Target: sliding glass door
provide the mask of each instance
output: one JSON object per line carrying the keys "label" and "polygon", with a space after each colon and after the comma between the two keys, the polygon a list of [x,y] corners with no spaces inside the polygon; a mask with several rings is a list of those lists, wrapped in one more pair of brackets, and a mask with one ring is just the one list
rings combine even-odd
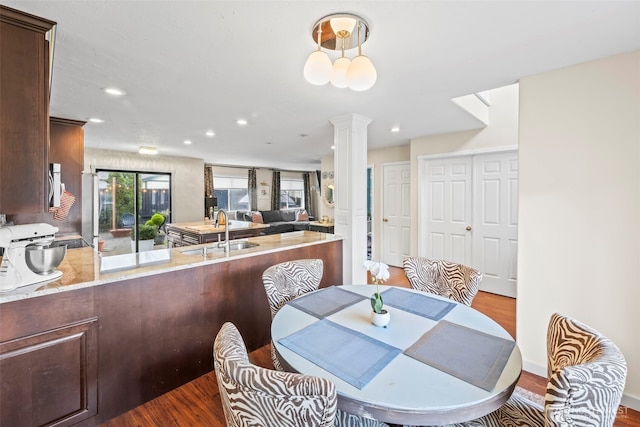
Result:
{"label": "sliding glass door", "polygon": [[166,239],[164,234],[163,225],[171,221],[171,175],[167,173],[145,172],[137,171],[97,170],[99,194],[99,204],[98,222],[101,245],[101,253],[106,256],[156,249],[166,247]]}

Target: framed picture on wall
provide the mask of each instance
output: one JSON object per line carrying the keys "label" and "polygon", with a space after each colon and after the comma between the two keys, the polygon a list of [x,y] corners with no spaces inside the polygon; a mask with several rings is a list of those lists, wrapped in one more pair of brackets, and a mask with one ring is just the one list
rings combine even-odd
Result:
{"label": "framed picture on wall", "polygon": [[270,191],[268,186],[263,186],[259,188],[258,197],[261,199],[269,198],[270,194]]}

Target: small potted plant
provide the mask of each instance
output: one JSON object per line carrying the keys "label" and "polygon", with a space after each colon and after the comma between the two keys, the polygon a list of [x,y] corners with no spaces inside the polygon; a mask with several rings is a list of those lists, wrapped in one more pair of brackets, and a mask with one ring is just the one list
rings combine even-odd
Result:
{"label": "small potted plant", "polygon": [[[157,230],[156,226],[144,224],[138,227],[138,247],[140,252],[153,250],[154,240],[157,234]],[[135,252],[135,233],[133,228],[131,231],[131,240],[132,252]]]}
{"label": "small potted plant", "polygon": [[156,244],[160,245],[165,243],[165,235],[161,232],[160,228],[165,222],[165,217],[159,213],[155,213],[144,225],[151,225],[156,227],[157,232],[154,240]]}
{"label": "small potted plant", "polygon": [[390,316],[389,311],[383,308],[384,303],[378,285],[383,283],[390,277],[388,265],[381,262],[365,261],[364,265],[367,271],[371,273],[371,282],[376,285],[376,292],[371,296],[370,300],[372,309],[371,318],[373,324],[377,326],[386,326],[390,320]]}

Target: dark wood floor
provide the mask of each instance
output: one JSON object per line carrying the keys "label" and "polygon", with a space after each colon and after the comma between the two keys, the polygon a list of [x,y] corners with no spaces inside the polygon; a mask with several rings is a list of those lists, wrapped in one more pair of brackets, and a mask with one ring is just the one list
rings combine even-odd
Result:
{"label": "dark wood floor", "polygon": [[[225,427],[224,415],[214,372],[210,372],[199,378],[105,423],[102,427],[118,427],[151,426],[158,427],[181,426],[189,427],[202,426]],[[514,299],[483,292],[479,292],[471,306],[482,312],[496,321],[515,338],[516,337],[515,318],[516,305]],[[546,386],[546,379],[524,371],[517,385],[537,394],[544,394]],[[640,427],[640,413],[621,406],[614,427]],[[250,360],[257,365],[273,369],[268,345],[250,353]],[[405,287],[410,287],[401,268],[391,268],[391,276],[387,284]]]}

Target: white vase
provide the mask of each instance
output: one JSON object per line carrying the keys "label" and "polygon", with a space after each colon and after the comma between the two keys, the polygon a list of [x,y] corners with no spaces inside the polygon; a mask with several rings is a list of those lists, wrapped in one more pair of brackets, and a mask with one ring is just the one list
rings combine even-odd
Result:
{"label": "white vase", "polygon": [[371,312],[371,320],[374,325],[380,327],[384,327],[389,323],[390,319],[390,314],[386,309],[382,309],[382,313],[377,313],[374,311]]}

